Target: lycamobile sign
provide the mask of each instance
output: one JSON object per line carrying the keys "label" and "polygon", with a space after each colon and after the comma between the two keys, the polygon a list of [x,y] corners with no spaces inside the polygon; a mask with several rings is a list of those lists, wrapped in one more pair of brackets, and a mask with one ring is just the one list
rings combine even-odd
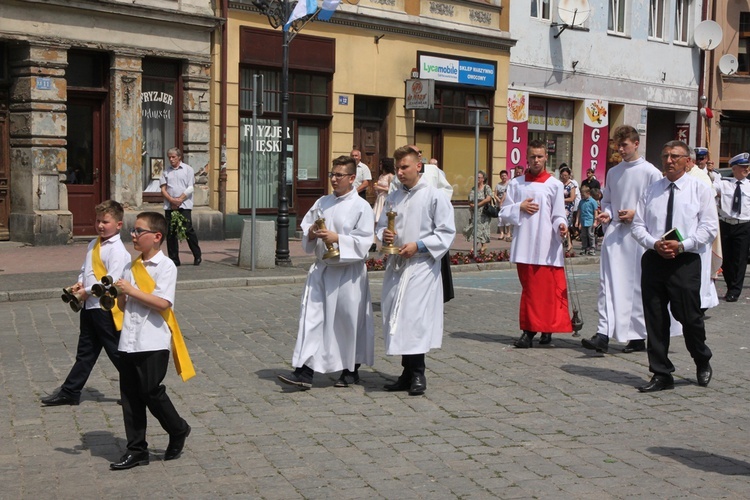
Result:
{"label": "lycamobile sign", "polygon": [[420,55],[419,60],[420,79],[432,79],[439,81],[495,88],[495,65],[491,63],[486,63],[453,59],[424,55]]}

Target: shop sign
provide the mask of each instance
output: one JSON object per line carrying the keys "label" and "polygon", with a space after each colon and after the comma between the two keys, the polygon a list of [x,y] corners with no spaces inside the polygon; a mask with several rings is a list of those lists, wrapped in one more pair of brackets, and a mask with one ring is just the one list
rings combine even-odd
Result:
{"label": "shop sign", "polygon": [[585,111],[584,115],[582,163],[582,167],[581,178],[585,178],[584,172],[593,167],[595,170],[595,174],[602,184],[605,177],[609,135],[608,128],[608,101],[597,99],[585,99],[584,104]]}
{"label": "shop sign", "polygon": [[405,104],[405,109],[434,109],[434,86],[435,80],[423,79],[411,79],[406,81]]}
{"label": "shop sign", "polygon": [[688,143],[690,135],[690,123],[683,123],[675,125],[676,129],[675,135],[675,139],[683,142]]}
{"label": "shop sign", "polygon": [[565,101],[547,100],[547,111],[546,130],[552,132],[563,132],[572,133],[573,129],[573,102],[569,101]]}
{"label": "shop sign", "polygon": [[424,55],[419,55],[419,74],[420,78],[452,83],[495,88],[496,64],[489,62],[481,62]]}
{"label": "shop sign", "polygon": [[141,93],[142,107],[142,118],[147,119],[151,119],[172,120],[172,114],[174,98],[170,93],[159,91],[144,91]]}
{"label": "shop sign", "polygon": [[547,113],[546,106],[547,102],[546,99],[532,98],[528,98],[528,129],[531,130],[546,131],[546,119]]}
{"label": "shop sign", "polygon": [[521,166],[526,167],[526,156],[528,140],[529,118],[529,94],[524,92],[509,90],[507,102],[507,118],[506,137],[508,153],[506,160],[506,169],[511,170],[517,166]]}

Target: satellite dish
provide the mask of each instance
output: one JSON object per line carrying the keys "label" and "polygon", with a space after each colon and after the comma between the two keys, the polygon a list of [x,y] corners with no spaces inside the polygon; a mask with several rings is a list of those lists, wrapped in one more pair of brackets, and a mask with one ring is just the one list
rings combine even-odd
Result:
{"label": "satellite dish", "polygon": [[719,44],[723,34],[721,26],[714,21],[706,20],[697,25],[694,32],[694,40],[697,46],[703,50],[714,50]]}
{"label": "satellite dish", "polygon": [[738,66],[738,62],[735,56],[730,54],[726,54],[720,58],[719,63],[719,68],[720,72],[724,75],[731,75],[737,72]]}
{"label": "satellite dish", "polygon": [[558,7],[558,15],[560,19],[565,25],[572,26],[578,26],[584,23],[589,17],[591,10],[588,0],[560,0]]}

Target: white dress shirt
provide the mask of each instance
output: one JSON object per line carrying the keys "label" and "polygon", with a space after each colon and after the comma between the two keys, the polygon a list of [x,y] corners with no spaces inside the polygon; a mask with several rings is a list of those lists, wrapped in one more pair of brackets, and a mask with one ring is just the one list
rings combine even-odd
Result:
{"label": "white dress shirt", "polygon": [[[115,282],[122,277],[124,269],[131,261],[131,256],[124,246],[119,233],[101,242],[100,251],[100,257],[108,274]],[[94,274],[92,258],[93,254],[93,249],[97,240],[96,238],[89,243],[85,259],[78,277],[78,282],[82,283],[88,296],[85,302],[85,309],[91,309],[100,308],[99,299],[90,294],[92,285],[99,283]]]}
{"label": "white dress shirt", "polygon": [[361,162],[357,164],[355,180],[353,184],[353,189],[356,190],[365,180],[369,181],[372,180],[372,176],[370,170],[368,166]]}
{"label": "white dress shirt", "polygon": [[[672,226],[678,229],[683,238],[684,251],[689,252],[700,253],[707,245],[711,245],[718,233],[718,217],[712,189],[694,177],[684,174],[675,181]],[[632,234],[638,243],[647,249],[654,249],[654,245],[666,231],[667,206],[670,192],[669,188],[671,181],[664,176],[648,188],[638,203],[632,226]]]}
{"label": "white dress shirt", "polygon": [[[194,190],[195,175],[193,168],[184,162],[180,162],[177,168],[172,167],[171,164],[164,169],[161,175],[159,182],[160,186],[167,185],[167,193],[172,197],[177,198],[186,193],[186,198],[179,208],[192,210],[193,206],[193,199],[192,194]],[[163,208],[166,210],[172,210],[171,206],[169,202],[165,200]]]}
{"label": "white dress shirt", "polygon": [[744,221],[750,221],[750,179],[746,178],[740,181],[742,195],[741,212],[739,213],[731,209],[736,186],[737,179],[733,177],[723,177],[716,185],[720,203],[719,214],[722,219],[726,219]]}
{"label": "white dress shirt", "polygon": [[[124,312],[124,320],[118,347],[119,351],[130,353],[154,351],[171,349],[171,332],[160,312],[131,297],[127,297]],[[168,301],[173,307],[175,294],[177,275],[177,269],[173,262],[160,250],[156,255],[143,263],[147,271],[156,284],[152,294]],[[126,267],[123,277],[137,287],[136,283],[131,271],[132,264]]]}

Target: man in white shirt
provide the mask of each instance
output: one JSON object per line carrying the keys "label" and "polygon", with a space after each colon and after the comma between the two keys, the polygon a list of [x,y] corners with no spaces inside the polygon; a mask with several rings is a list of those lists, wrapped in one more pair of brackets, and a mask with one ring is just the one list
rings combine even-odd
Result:
{"label": "man in white shirt", "polygon": [[[664,177],[651,185],[638,203],[632,225],[632,237],[647,251],[643,254],[640,280],[648,346],[649,370],[654,374],[647,384],[637,389],[642,392],[653,392],[674,388],[673,373],[675,369],[668,357],[670,341],[670,312],[681,323],[686,346],[697,367],[697,381],[700,386],[707,386],[713,374],[709,361],[712,354],[705,342],[704,314],[701,308],[701,253],[715,240],[718,230],[718,220],[712,189],[689,174],[685,176],[689,158],[689,148],[683,141],[669,141],[662,150]],[[669,238],[669,232],[676,235]]]}
{"label": "man in white shirt", "polygon": [[164,198],[164,209],[168,227],[167,244],[168,257],[178,266],[180,265],[178,236],[172,228],[172,213],[177,210],[186,220],[185,227],[185,235],[190,249],[194,258],[194,265],[198,266],[202,261],[202,254],[198,241],[197,235],[193,227],[191,215],[193,206],[194,178],[194,169],[189,165],[182,162],[182,151],[178,148],[170,148],[168,152],[169,166],[163,170],[160,180],[161,191]]}
{"label": "man in white shirt", "polygon": [[354,181],[353,188],[358,192],[359,196],[366,199],[367,188],[369,187],[372,177],[369,167],[365,164],[361,162],[362,155],[360,150],[353,149],[350,156],[355,159],[357,166],[357,173]]}

